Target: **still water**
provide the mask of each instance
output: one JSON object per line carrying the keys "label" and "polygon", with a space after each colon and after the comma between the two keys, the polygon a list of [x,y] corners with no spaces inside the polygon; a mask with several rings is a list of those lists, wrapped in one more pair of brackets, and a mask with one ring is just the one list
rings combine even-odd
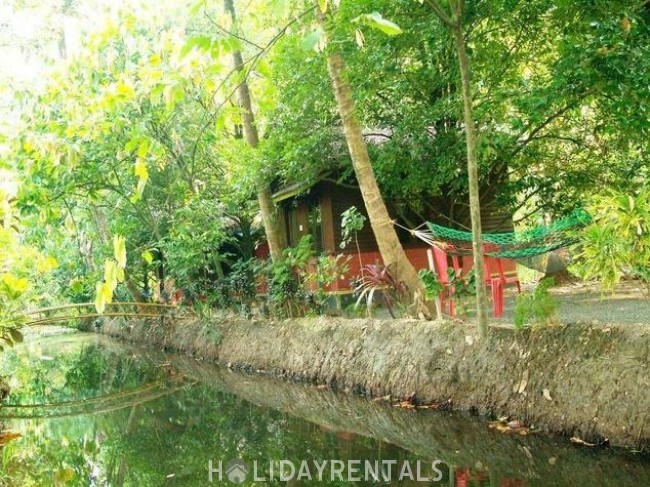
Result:
{"label": "still water", "polygon": [[650,458],[626,451],[577,448],[558,438],[553,439],[540,434],[511,437],[489,429],[484,419],[430,410],[415,411],[398,408],[384,401],[373,401],[339,394],[311,385],[291,384],[259,376],[240,375],[181,356],[152,352],[97,335],[75,334],[33,338],[0,356],[0,375],[8,378],[12,391],[0,413],[0,473],[0,486],[190,486],[235,485],[232,481],[244,480],[241,485],[349,485],[540,486],[650,486]]}

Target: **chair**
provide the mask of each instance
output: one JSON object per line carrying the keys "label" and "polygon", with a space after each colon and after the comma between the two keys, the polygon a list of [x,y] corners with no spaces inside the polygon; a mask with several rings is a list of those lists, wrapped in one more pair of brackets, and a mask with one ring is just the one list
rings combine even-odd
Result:
{"label": "chair", "polygon": [[[430,267],[437,275],[440,282],[447,292],[447,298],[449,302],[449,312],[450,316],[455,316],[455,308],[452,297],[454,292],[453,286],[450,282],[448,273],[449,265],[448,257],[451,256],[452,266],[457,276],[465,276],[473,266],[473,259],[469,256],[460,256],[456,253],[449,254],[440,248],[434,245],[427,252]],[[503,259],[484,256],[484,277],[485,283],[491,290],[494,317],[499,317],[503,315],[504,306],[503,289],[506,283],[516,283],[519,289],[519,281],[517,276],[508,276],[505,271]],[[445,306],[444,299],[440,298],[443,311]],[[450,245],[447,250],[454,248]],[[512,269],[516,272],[516,268]]]}
{"label": "chair", "polygon": [[521,293],[521,285],[517,273],[516,262],[510,259],[506,259],[500,258],[499,261],[500,266],[499,270],[501,277],[505,284],[515,284],[517,287],[519,293]]}
{"label": "chair", "polygon": [[[448,296],[447,299],[449,302],[449,313],[451,316],[455,316],[455,308],[451,296],[453,293],[453,289],[450,285],[448,270],[449,266],[446,252],[434,245],[431,248],[427,249],[427,257],[430,269],[436,273],[438,280],[443,286]],[[440,296],[442,311],[445,307],[445,298],[443,293]]]}
{"label": "chair", "polygon": [[519,294],[521,291],[521,287],[519,279],[516,272],[516,263],[511,260],[488,256],[486,254],[485,258],[486,276],[486,285],[490,280],[494,303],[494,317],[501,317],[503,314],[504,305],[503,292],[503,288],[508,284],[516,284]]}

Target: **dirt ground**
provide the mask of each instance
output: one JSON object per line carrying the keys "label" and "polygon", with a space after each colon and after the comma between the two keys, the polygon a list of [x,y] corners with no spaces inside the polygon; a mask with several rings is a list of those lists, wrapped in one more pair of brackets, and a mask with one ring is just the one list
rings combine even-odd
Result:
{"label": "dirt ground", "polygon": [[[644,294],[638,283],[633,281],[622,281],[613,293],[603,293],[597,283],[576,282],[559,285],[551,289],[551,294],[559,301],[558,322],[569,324],[578,322],[596,324],[600,323],[607,324],[615,323],[620,324],[636,323],[641,324],[650,324],[650,298]],[[516,288],[507,288],[505,294],[505,306],[504,315],[501,321],[512,323],[514,306],[517,294]],[[533,285],[523,286],[523,291],[530,289]]]}

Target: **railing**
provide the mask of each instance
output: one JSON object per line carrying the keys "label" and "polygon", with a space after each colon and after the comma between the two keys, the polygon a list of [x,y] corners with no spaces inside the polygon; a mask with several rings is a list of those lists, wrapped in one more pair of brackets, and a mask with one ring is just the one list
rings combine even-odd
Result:
{"label": "railing", "polygon": [[21,321],[23,326],[28,326],[41,325],[94,318],[113,317],[152,318],[168,317],[173,316],[177,306],[158,303],[121,302],[106,303],[106,311],[103,313],[96,313],[94,303],[77,303],[51,307],[34,310],[24,313],[22,317],[15,321]]}
{"label": "railing", "polygon": [[161,380],[132,389],[110,393],[100,396],[71,401],[64,401],[56,403],[32,404],[3,404],[0,410],[0,420],[14,419],[53,418],[58,418],[83,414],[95,414],[109,412],[149,402],[162,397],[172,394],[195,383],[186,379],[180,375],[176,375],[166,380]]}

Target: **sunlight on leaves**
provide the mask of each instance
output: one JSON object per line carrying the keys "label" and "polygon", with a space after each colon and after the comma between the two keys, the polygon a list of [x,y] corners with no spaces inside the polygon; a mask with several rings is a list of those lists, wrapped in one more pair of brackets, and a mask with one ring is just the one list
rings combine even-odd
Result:
{"label": "sunlight on leaves", "polygon": [[352,20],[352,22],[374,28],[390,36],[394,36],[403,33],[402,29],[396,24],[386,19],[378,12],[374,12],[367,14],[363,14]]}

